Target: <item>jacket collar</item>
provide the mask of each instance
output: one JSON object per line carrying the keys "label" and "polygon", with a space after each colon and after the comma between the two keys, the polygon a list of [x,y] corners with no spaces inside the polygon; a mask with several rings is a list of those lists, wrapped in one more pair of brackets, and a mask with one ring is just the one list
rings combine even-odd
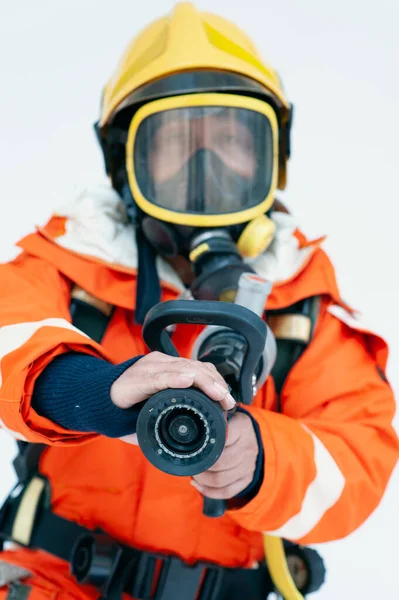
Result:
{"label": "jacket collar", "polygon": [[[55,213],[53,219],[63,220],[63,226],[56,236],[52,230],[51,223],[40,231],[58,245],[77,254],[100,261],[117,270],[121,268],[136,271],[137,267],[137,250],[133,226],[127,222],[120,197],[112,188],[103,185],[87,189]],[[271,216],[276,226],[276,233],[273,242],[263,254],[254,259],[245,259],[259,274],[275,284],[281,284],[295,277],[305,266],[314,250],[319,246],[322,240],[307,241],[298,231],[296,222],[292,215],[285,212],[275,211]],[[184,287],[178,276],[170,265],[158,257],[157,265],[161,280],[179,290],[183,291]]]}

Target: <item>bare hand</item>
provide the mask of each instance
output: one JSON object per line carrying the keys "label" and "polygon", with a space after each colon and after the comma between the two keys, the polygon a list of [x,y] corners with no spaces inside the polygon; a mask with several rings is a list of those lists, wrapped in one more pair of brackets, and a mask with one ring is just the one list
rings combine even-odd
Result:
{"label": "bare hand", "polygon": [[250,417],[243,413],[236,413],[229,423],[228,435],[224,451],[216,463],[207,471],[193,477],[191,484],[206,497],[214,499],[229,499],[235,496],[245,489],[253,480],[259,448],[254,428]]}
{"label": "bare hand", "polygon": [[111,386],[111,399],[116,406],[122,409],[126,409],[149,398],[158,392],[170,388],[188,388],[194,385],[215,402],[220,402],[223,410],[229,410],[234,407],[235,402],[228,390],[227,384],[217,371],[213,364],[181,358],[172,357],[159,352],[152,352],[139,360],[125,371]]}

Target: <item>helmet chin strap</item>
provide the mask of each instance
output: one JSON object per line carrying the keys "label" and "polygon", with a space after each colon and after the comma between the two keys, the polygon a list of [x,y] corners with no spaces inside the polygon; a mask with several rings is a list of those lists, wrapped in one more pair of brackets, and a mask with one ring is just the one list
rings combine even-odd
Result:
{"label": "helmet chin strap", "polygon": [[136,230],[136,240],[138,252],[138,269],[136,289],[136,297],[135,320],[136,324],[143,324],[146,315],[149,310],[161,300],[161,288],[160,281],[156,266],[156,252],[145,236],[141,228],[139,226]]}
{"label": "helmet chin strap", "polygon": [[134,320],[139,325],[143,324],[147,312],[155,305],[160,302],[161,296],[161,287],[156,265],[156,257],[157,253],[146,237],[140,225],[141,216],[140,211],[133,198],[127,180],[122,189],[122,197],[129,220],[135,227],[138,258],[136,288],[136,298]]}

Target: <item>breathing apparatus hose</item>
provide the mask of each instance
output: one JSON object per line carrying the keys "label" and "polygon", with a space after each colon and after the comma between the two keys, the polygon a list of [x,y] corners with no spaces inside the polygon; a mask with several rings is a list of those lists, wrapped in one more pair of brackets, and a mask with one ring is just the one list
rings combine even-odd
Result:
{"label": "breathing apparatus hose", "polygon": [[300,593],[295,584],[289,571],[286,558],[282,539],[265,534],[263,538],[265,555],[270,575],[274,584],[281,595],[283,596],[284,600],[304,600],[304,596]]}

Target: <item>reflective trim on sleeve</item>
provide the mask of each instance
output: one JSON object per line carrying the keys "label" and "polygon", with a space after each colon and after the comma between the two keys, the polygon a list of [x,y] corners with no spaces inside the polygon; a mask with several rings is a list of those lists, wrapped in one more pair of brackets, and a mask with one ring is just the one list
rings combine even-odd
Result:
{"label": "reflective trim on sleeve", "polygon": [[303,426],[312,438],[314,445],[314,458],[316,469],[316,476],[309,486],[305,494],[300,511],[286,522],[283,526],[275,530],[264,532],[270,535],[276,536],[291,540],[295,540],[300,539],[310,533],[321,520],[327,511],[335,505],[339,499],[343,491],[345,484],[345,479],[341,471],[331,455],[316,435],[305,426]]}
{"label": "reflective trim on sleeve", "polygon": [[21,434],[21,433],[14,431],[6,426],[3,420],[0,417],[0,429],[4,431],[10,435],[15,439],[26,442],[28,441],[26,437]]}
{"label": "reflective trim on sleeve", "polygon": [[342,322],[353,329],[368,333],[371,333],[372,331],[368,325],[364,321],[360,319],[360,312],[355,312],[351,313],[343,307],[338,305],[332,305],[327,308],[328,312]]}
{"label": "reflective trim on sleeve", "polygon": [[62,318],[48,318],[40,321],[32,322],[27,322],[0,327],[0,389],[2,385],[1,361],[4,357],[17,349],[27,342],[38,330],[44,327],[55,327],[72,330],[87,338],[89,337],[66,320]]}

